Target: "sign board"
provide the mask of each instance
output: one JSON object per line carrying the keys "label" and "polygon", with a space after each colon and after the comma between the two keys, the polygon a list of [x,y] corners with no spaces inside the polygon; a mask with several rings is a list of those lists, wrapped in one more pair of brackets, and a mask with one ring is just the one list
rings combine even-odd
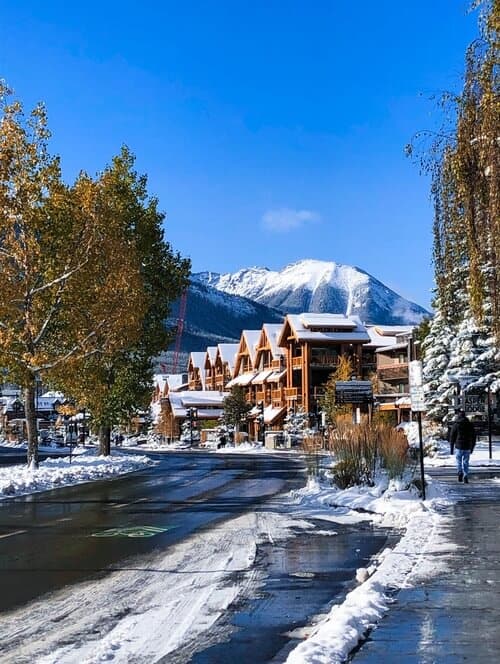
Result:
{"label": "sign board", "polygon": [[410,392],[411,410],[414,412],[424,412],[426,409],[424,401],[424,391],[422,386],[414,387],[410,385]]}
{"label": "sign board", "polygon": [[363,404],[370,403],[373,399],[373,389],[371,381],[354,381],[337,381],[335,385],[335,401],[337,405],[348,404]]}
{"label": "sign board", "polygon": [[412,387],[420,387],[423,385],[422,366],[422,362],[417,360],[409,362],[409,385]]}

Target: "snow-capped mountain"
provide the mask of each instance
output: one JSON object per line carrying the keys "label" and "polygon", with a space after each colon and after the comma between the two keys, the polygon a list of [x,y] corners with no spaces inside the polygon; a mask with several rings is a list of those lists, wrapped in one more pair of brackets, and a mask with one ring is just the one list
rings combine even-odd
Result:
{"label": "snow-capped mountain", "polygon": [[356,267],[318,260],[307,259],[287,265],[279,272],[260,267],[245,268],[233,273],[220,274],[212,272],[205,272],[194,274],[193,279],[229,294],[242,296],[264,305],[277,309],[283,313],[321,312],[357,314],[364,323],[397,324],[407,325],[419,323],[423,317],[430,314],[423,307],[400,296],[368,273]]}
{"label": "snow-capped mountain", "polygon": [[[227,294],[201,282],[193,279],[187,293],[186,309],[181,341],[181,347],[184,352],[199,351],[205,350],[207,346],[230,342],[238,342],[243,329],[260,329],[264,323],[278,323],[283,321],[284,317],[280,311],[238,295]],[[179,313],[179,301],[173,307],[172,314],[166,323],[172,327],[176,326]]]}

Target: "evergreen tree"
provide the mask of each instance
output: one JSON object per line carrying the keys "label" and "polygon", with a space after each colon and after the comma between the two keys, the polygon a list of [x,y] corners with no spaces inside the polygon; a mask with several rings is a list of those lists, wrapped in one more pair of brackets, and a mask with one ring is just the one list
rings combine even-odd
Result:
{"label": "evergreen tree", "polygon": [[[444,95],[443,104],[451,113],[451,125],[442,128],[421,163],[432,176],[432,195],[434,202],[434,264],[436,287],[436,319],[433,324],[424,359],[424,373],[427,377],[426,389],[430,416],[441,418],[453,389],[446,376],[476,376],[475,387],[490,383],[492,391],[497,391],[500,380],[500,244],[499,167],[500,105],[498,63],[500,20],[500,0],[491,0],[482,4],[481,39],[475,41],[467,51],[464,84],[461,95]],[[433,341],[438,347],[432,349]]]}
{"label": "evergreen tree", "polygon": [[230,394],[225,398],[223,403],[224,411],[223,419],[226,424],[234,427],[236,431],[238,431],[242,421],[251,409],[252,405],[247,401],[246,401],[244,389],[240,386],[236,385],[231,390]]}
{"label": "evergreen tree", "polygon": [[431,322],[429,333],[422,344],[423,358],[423,385],[428,418],[439,420],[444,419],[448,412],[448,407],[455,389],[445,377],[449,366],[451,350],[451,344],[454,334],[448,323],[444,320],[439,306],[437,306],[435,315]]}

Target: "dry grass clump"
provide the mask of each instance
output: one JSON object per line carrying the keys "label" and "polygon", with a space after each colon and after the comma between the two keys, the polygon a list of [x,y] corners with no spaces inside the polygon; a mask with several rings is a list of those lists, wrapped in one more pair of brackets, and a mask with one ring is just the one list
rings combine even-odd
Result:
{"label": "dry grass clump", "polygon": [[395,429],[384,424],[380,434],[379,453],[382,467],[384,467],[390,479],[401,477],[410,460],[408,441],[403,431]]}
{"label": "dry grass clump", "polygon": [[359,425],[343,420],[339,420],[335,429],[330,432],[328,442],[328,448],[335,458],[336,462],[333,471],[333,480],[341,488],[362,484],[373,485],[375,471],[378,465],[386,470],[390,478],[401,476],[409,460],[408,451],[409,447],[404,433],[384,423],[371,423],[366,419]]}
{"label": "dry grass clump", "polygon": [[316,477],[319,473],[319,463],[320,453],[323,447],[323,437],[319,434],[307,434],[303,436],[302,448],[305,454],[307,467],[308,477]]}

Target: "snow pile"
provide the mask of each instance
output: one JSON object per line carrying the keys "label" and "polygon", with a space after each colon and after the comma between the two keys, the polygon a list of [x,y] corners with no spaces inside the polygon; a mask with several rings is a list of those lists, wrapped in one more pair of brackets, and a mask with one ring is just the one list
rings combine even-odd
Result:
{"label": "snow pile", "polygon": [[334,606],[327,617],[314,628],[311,636],[289,654],[286,664],[304,664],[308,662],[331,664],[345,662],[349,654],[369,630],[377,624],[390,607],[393,592],[411,583],[410,578],[414,573],[437,573],[439,565],[438,559],[433,558],[431,567],[426,569],[426,550],[436,551],[439,546],[438,532],[446,518],[439,513],[445,503],[451,503],[444,487],[428,478],[427,501],[421,501],[414,487],[403,488],[402,482],[388,481],[381,477],[374,487],[358,486],[343,490],[323,485],[317,481],[309,483],[307,487],[293,493],[294,502],[309,517],[312,511],[317,518],[327,518],[340,521],[349,515],[349,510],[360,511],[359,518],[370,518],[381,525],[405,528],[405,534],[394,549],[386,548],[368,569],[357,569],[356,578],[360,585],[348,594],[342,604]]}
{"label": "snow pile", "polygon": [[216,450],[218,454],[231,453],[264,453],[272,451],[265,448],[261,443],[243,442],[234,446],[230,445],[227,445]]}
{"label": "snow pile", "polygon": [[0,468],[0,499],[37,492],[70,485],[112,477],[137,470],[156,463],[146,456],[130,455],[96,456],[93,452],[81,454],[70,462],[69,457],[57,458],[51,458],[41,462],[38,469],[22,465]]}

